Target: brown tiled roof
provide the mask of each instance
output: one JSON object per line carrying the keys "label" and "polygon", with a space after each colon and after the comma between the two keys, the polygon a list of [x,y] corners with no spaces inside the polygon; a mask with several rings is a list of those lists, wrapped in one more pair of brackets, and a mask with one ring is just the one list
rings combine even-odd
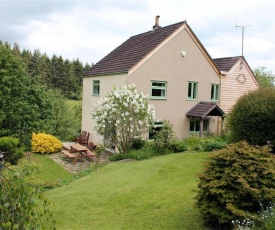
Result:
{"label": "brown tiled roof", "polygon": [[233,66],[241,57],[242,56],[237,56],[235,57],[229,57],[213,59],[213,60],[220,70],[221,71],[226,71],[226,72],[230,71],[230,70]]}
{"label": "brown tiled roof", "polygon": [[219,106],[214,102],[205,102],[201,101],[198,103],[186,113],[186,117],[201,118],[199,119],[204,118],[207,116],[220,116],[220,117],[224,115],[225,114]]}
{"label": "brown tiled roof", "polygon": [[181,26],[185,23],[184,22],[180,22],[175,24],[164,27],[144,33],[137,35],[131,37],[111,52],[83,74],[83,77],[88,76],[103,75],[110,74],[127,72],[144,57],[155,48],[162,42],[167,38]]}

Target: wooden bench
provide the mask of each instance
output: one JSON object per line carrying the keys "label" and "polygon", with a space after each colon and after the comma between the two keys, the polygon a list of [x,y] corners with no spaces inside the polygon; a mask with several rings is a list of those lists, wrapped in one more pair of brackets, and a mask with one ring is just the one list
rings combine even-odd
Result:
{"label": "wooden bench", "polygon": [[62,154],[71,159],[73,159],[77,157],[76,155],[67,150],[62,150]]}

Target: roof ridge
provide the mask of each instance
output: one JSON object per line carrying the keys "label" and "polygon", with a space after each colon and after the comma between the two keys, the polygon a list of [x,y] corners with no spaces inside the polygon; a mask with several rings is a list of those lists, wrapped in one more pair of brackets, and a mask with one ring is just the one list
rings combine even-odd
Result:
{"label": "roof ridge", "polygon": [[182,24],[186,22],[186,20],[183,21],[169,25],[155,29],[154,31],[154,29],[150,30],[149,31],[134,35],[130,37],[129,38],[129,39],[137,36],[144,35],[148,33],[150,33],[158,31],[165,29],[168,29],[166,28],[171,27],[177,25]]}
{"label": "roof ridge", "polygon": [[240,58],[244,56],[232,56],[230,57],[225,57],[217,58],[213,58],[213,60],[222,59],[235,58]]}

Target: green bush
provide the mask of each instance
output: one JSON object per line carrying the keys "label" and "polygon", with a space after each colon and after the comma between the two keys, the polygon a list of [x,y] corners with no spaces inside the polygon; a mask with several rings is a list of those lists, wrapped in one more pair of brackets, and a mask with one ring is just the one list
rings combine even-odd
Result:
{"label": "green bush", "polygon": [[169,146],[169,147],[171,151],[171,152],[176,153],[183,152],[187,150],[187,148],[184,142],[179,140],[175,138],[173,139],[172,140]]}
{"label": "green bush", "polygon": [[132,144],[131,149],[136,150],[138,150],[144,147],[146,143],[146,140],[139,138],[136,139],[135,138]]}
{"label": "green bush", "polygon": [[109,160],[112,161],[118,161],[130,158],[129,155],[130,154],[119,153],[121,154],[114,154],[109,157]]}
{"label": "green bush", "polygon": [[156,132],[154,136],[154,148],[157,154],[161,155],[169,153],[171,153],[170,146],[171,143],[173,138],[173,127],[171,123],[169,121],[165,120],[164,120],[163,124],[163,128],[159,131]]}
{"label": "green bush", "polygon": [[17,164],[18,160],[24,156],[24,148],[19,146],[19,140],[18,138],[8,137],[3,137],[1,138],[0,139],[0,149],[2,152],[6,152],[2,155],[4,155],[4,159],[6,162],[10,162],[13,165]]}
{"label": "green bush", "polygon": [[30,174],[31,172],[27,166],[20,171],[4,170],[0,176],[1,181],[0,186],[1,193],[0,202],[0,229],[55,229],[55,221],[53,220],[53,216],[49,208],[49,203],[47,199],[45,199],[39,188],[31,185],[27,183],[26,176]]}
{"label": "green bush", "polygon": [[228,123],[231,133],[232,141],[236,142],[245,140],[251,144],[256,145],[266,145],[268,141],[273,142],[275,141],[275,115],[275,88],[259,88],[259,89],[248,93],[238,99],[229,117]]}
{"label": "green bush", "polygon": [[275,156],[270,153],[270,146],[265,146],[261,147],[257,146],[251,146],[246,142],[237,142],[239,143],[228,145],[226,148],[210,154],[206,162],[205,167],[199,177],[199,186],[197,198],[197,205],[207,225],[225,224],[230,225],[234,219],[251,219],[253,215],[255,218],[260,210],[259,202],[266,206],[275,199]]}
{"label": "green bush", "polygon": [[193,135],[195,136],[191,136],[184,139],[183,141],[187,149],[187,151],[197,151],[201,150],[201,144],[202,138],[197,136],[198,135]]}
{"label": "green bush", "polygon": [[159,155],[154,149],[154,143],[152,142],[146,142],[146,144],[141,149],[137,150],[131,150],[129,153],[125,154],[115,154],[109,157],[109,160],[112,161],[117,161],[126,159],[130,159],[141,160],[148,159],[154,156]]}
{"label": "green bush", "polygon": [[206,138],[208,139],[204,139],[200,144],[203,151],[212,151],[221,149],[225,148],[227,144],[226,142],[217,140],[213,138]]}

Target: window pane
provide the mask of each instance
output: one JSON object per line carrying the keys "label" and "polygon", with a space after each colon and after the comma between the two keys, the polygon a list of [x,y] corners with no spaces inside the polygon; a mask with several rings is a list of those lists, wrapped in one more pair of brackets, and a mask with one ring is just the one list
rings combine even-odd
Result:
{"label": "window pane", "polygon": [[165,83],[161,82],[153,82],[152,85],[154,87],[165,87]]}
{"label": "window pane", "polygon": [[209,120],[204,120],[203,123],[203,131],[209,130],[208,129]]}
{"label": "window pane", "polygon": [[197,83],[193,83],[193,98],[191,99],[196,99],[197,97]]}
{"label": "window pane", "polygon": [[151,96],[153,97],[166,98],[166,82],[152,82],[151,89]]}
{"label": "window pane", "polygon": [[198,83],[196,82],[189,82],[188,85],[188,99],[197,99],[197,87]]}
{"label": "window pane", "polygon": [[191,99],[192,97],[192,83],[189,82],[188,87],[188,98]]}
{"label": "window pane", "polygon": [[214,85],[214,83],[211,87],[211,100],[219,100],[219,85]]}
{"label": "window pane", "polygon": [[214,95],[215,89],[215,85],[212,85],[211,88],[211,100],[214,100],[215,96]]}
{"label": "window pane", "polygon": [[93,83],[93,94],[95,95],[99,95],[100,91],[100,81],[98,80],[94,80]]}
{"label": "window pane", "polygon": [[195,122],[196,121],[192,120],[190,122],[190,129],[188,130],[192,131],[195,131]]}
{"label": "window pane", "polygon": [[198,132],[200,131],[200,121],[198,120],[196,120],[196,124],[195,131]]}

